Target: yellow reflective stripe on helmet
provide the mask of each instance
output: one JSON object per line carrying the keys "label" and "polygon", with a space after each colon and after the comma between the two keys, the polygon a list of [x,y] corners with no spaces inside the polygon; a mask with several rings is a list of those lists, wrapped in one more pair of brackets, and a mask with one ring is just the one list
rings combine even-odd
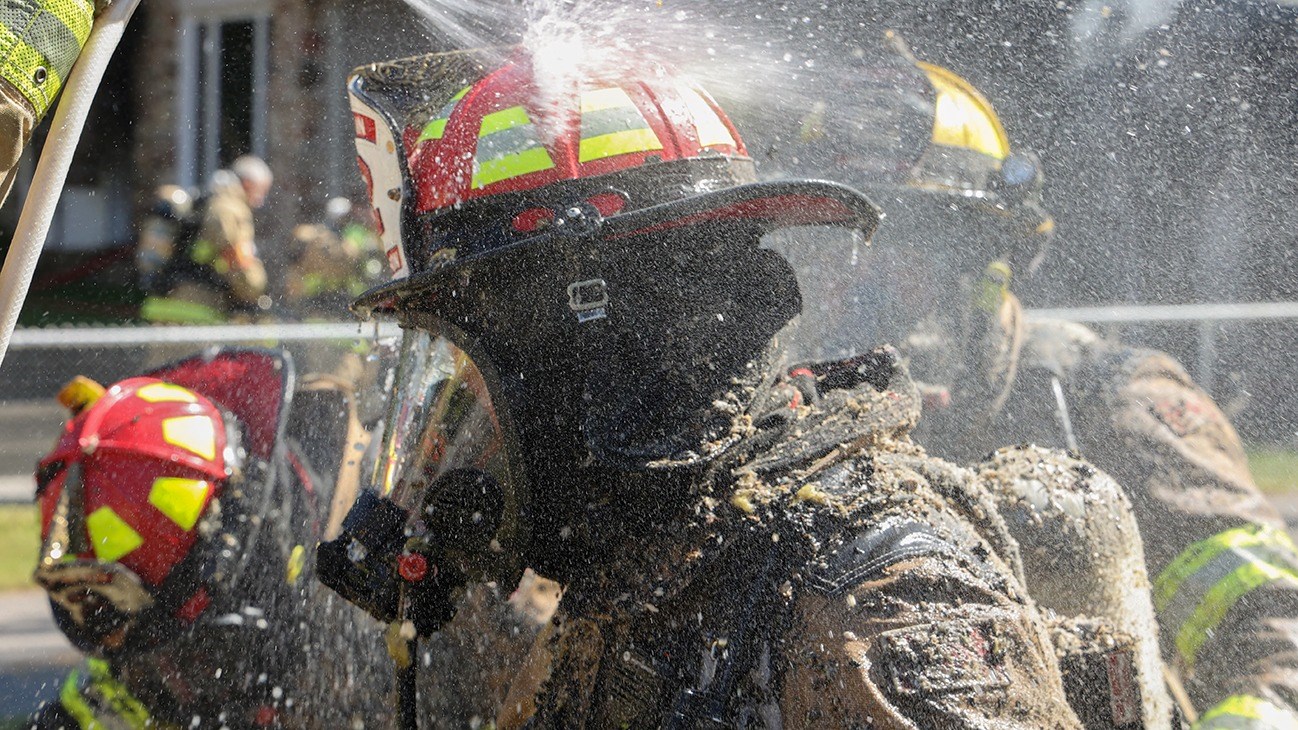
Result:
{"label": "yellow reflective stripe on helmet", "polygon": [[579,142],[579,162],[584,163],[619,155],[663,149],[663,145],[627,92],[619,86],[583,92],[581,99],[581,138]]}
{"label": "yellow reflective stripe on helmet", "polygon": [[1155,582],[1154,599],[1160,622],[1174,633],[1177,649],[1188,666],[1193,666],[1203,645],[1238,601],[1254,589],[1279,581],[1291,581],[1298,587],[1298,562],[1293,543],[1284,532],[1266,526],[1255,525],[1228,530],[1193,544],[1160,573]]}
{"label": "yellow reflective stripe on helmet", "polygon": [[537,147],[518,153],[480,163],[474,173],[472,184],[474,188],[481,188],[496,182],[526,174],[553,168],[554,164],[547,150],[543,147]]}
{"label": "yellow reflective stripe on helmet", "polygon": [[105,506],[96,510],[85,518],[94,553],[99,560],[110,562],[118,560],[143,545],[143,538],[110,507]]}
{"label": "yellow reflective stripe on helmet", "polygon": [[181,402],[192,403],[197,402],[197,396],[189,389],[169,383],[154,383],[140,388],[136,392],[137,397],[150,403],[165,402]]}
{"label": "yellow reflective stripe on helmet", "polygon": [[208,460],[213,460],[216,455],[215,425],[210,417],[203,415],[181,416],[165,419],[161,425],[163,438],[166,443],[185,449]]}
{"label": "yellow reflective stripe on helmet", "polygon": [[581,139],[579,145],[579,161],[583,163],[618,155],[664,149],[653,129],[646,128],[640,129],[633,129]]}
{"label": "yellow reflective stripe on helmet", "polygon": [[431,121],[424,127],[416,141],[418,143],[430,140],[441,139],[444,134],[449,117],[445,118],[439,118]]}
{"label": "yellow reflective stripe on helmet", "polygon": [[147,297],[141,306],[140,316],[147,321],[158,323],[215,324],[224,321],[224,317],[214,308],[200,303],[169,297]]}
{"label": "yellow reflective stripe on helmet", "polygon": [[1204,714],[1193,726],[1193,730],[1287,730],[1298,727],[1298,719],[1290,712],[1266,700],[1248,695],[1233,695],[1220,703]]}
{"label": "yellow reflective stripe on helmet", "polygon": [[523,106],[515,106],[485,115],[482,119],[478,137],[485,137],[498,132],[510,129],[514,127],[532,124],[531,120]]}
{"label": "yellow reflective stripe on helmet", "polygon": [[468,86],[459,91],[441,111],[438,117],[426,124],[415,144],[429,140],[435,140],[443,137],[448,120],[460,100],[464,97],[472,87]]}
{"label": "yellow reflective stripe on helmet", "polygon": [[173,477],[159,477],[153,481],[148,498],[149,503],[186,531],[192,530],[200,517],[210,490],[210,485],[207,481]]}
{"label": "yellow reflective stripe on helmet", "polygon": [[580,100],[580,110],[583,114],[618,107],[634,107],[634,103],[625,90],[620,87],[615,86],[605,88],[583,91]]}
{"label": "yellow reflective stripe on helmet", "polygon": [[93,4],[88,0],[33,0],[28,2],[0,4],[0,76],[11,83],[30,103],[38,118],[44,115],[59,92],[68,73],[88,38],[93,21]]}
{"label": "yellow reflective stripe on helmet", "polygon": [[481,188],[500,181],[527,174],[553,168],[554,163],[547,149],[541,144],[531,120],[522,106],[515,106],[485,115],[480,125],[478,146],[475,155],[475,167],[471,187]]}
{"label": "yellow reflective stripe on helmet", "polygon": [[931,140],[935,144],[972,150],[1000,161],[1009,156],[1010,148],[1008,138],[990,102],[967,81],[949,70],[929,63],[918,62],[918,66],[928,77],[936,93],[934,127]]}
{"label": "yellow reflective stripe on helmet", "polygon": [[687,86],[681,85],[678,88],[693,119],[701,148],[718,145],[739,147],[730,131],[715,112],[698,91]]}

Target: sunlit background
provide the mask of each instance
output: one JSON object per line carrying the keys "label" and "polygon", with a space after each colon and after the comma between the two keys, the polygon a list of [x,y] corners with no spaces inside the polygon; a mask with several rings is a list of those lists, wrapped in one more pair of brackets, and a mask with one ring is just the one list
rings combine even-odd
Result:
{"label": "sunlit background", "polygon": [[[1232,417],[1248,446],[1258,483],[1287,507],[1297,468],[1298,309],[1277,304],[1298,301],[1298,124],[1298,6],[1260,0],[1103,0],[869,1],[800,8],[796,2],[717,0],[477,2],[452,0],[147,0],[138,11],[100,92],[20,323],[24,327],[0,370],[0,704],[0,716],[16,720],[50,694],[75,655],[53,628],[29,576],[38,543],[30,468],[52,443],[62,418],[51,398],[69,377],[83,373],[106,383],[209,342],[201,339],[148,344],[124,334],[115,345],[96,333],[107,327],[139,325],[140,291],[132,268],[137,219],[156,185],[198,186],[240,154],[261,154],[276,172],[276,187],[257,219],[259,248],[272,274],[270,320],[297,321],[284,301],[285,242],[295,224],[320,220],[330,196],[363,200],[344,85],[350,69],[368,62],[437,50],[523,43],[557,96],[565,81],[593,68],[653,62],[676,65],[730,105],[759,165],[783,150],[775,122],[803,117],[819,97],[853,94],[855,79],[844,57],[896,30],[918,58],[948,67],[971,81],[993,103],[1015,148],[1035,150],[1045,171],[1044,203],[1057,219],[1057,236],[1037,274],[1014,285],[1028,307],[1064,311],[1128,342],[1165,349],[1178,357]],[[329,369],[343,353],[366,352],[375,339],[370,329],[358,326],[291,346],[305,368]],[[44,133],[40,129],[0,221],[0,241],[12,232]],[[274,337],[261,332],[243,341],[270,345]]]}

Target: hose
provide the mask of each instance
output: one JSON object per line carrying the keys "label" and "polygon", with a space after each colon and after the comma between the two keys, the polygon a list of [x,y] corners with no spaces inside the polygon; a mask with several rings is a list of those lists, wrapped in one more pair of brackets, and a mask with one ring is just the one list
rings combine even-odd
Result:
{"label": "hose", "polygon": [[10,247],[0,274],[0,365],[4,358],[66,180],[67,174],[93,100],[109,62],[140,0],[115,0],[96,20],[86,44],[67,80]]}

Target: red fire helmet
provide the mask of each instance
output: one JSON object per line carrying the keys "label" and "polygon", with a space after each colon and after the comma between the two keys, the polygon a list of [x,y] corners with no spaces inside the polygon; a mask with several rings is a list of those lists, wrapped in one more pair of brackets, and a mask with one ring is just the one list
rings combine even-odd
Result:
{"label": "red fire helmet", "polygon": [[[669,74],[644,74],[629,78],[575,78],[549,93],[539,88],[530,63],[519,56],[452,96],[434,117],[421,126],[407,127],[405,136],[417,189],[417,212],[424,213],[489,196],[540,188],[563,181],[581,179],[632,169],[648,163],[676,161],[704,157],[748,157],[742,141],[728,118],[705,91]],[[622,206],[611,208],[600,211],[607,216]]]}
{"label": "red fire helmet", "polygon": [[[198,521],[227,478],[225,424],[220,410],[206,397],[186,388],[153,378],[143,377],[127,379],[111,387],[104,395],[68,422],[55,449],[40,462],[39,489],[43,539],[48,540],[56,509],[66,490],[78,490],[75,521],[80,523],[85,535],[69,535],[71,542],[83,537],[77,558],[121,563],[149,586],[159,586],[195,544]],[[74,475],[79,483],[70,486],[69,476]]]}
{"label": "red fire helmet", "polygon": [[868,235],[879,221],[878,210],[861,194],[843,186],[815,180],[758,181],[756,169],[736,129],[712,97],[688,79],[649,60],[557,77],[538,73],[528,55],[519,52],[500,64],[483,51],[461,51],[399,60],[358,69],[350,84],[361,170],[380,220],[395,281],[367,292],[354,305],[359,312],[399,310],[412,297],[437,311],[440,302],[468,295],[483,284],[511,288],[510,278],[534,267],[517,256],[554,260],[585,256],[604,242],[705,227],[735,238],[757,239],[766,231],[788,226],[825,225],[859,228]]}

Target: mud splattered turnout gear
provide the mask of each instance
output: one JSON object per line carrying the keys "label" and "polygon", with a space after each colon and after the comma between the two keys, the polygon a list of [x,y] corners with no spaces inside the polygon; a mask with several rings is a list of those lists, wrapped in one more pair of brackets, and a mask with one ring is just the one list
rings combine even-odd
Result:
{"label": "mud splattered turnout gear", "polygon": [[[617,585],[627,591],[602,601],[580,581],[569,586],[556,623],[537,644],[503,709],[500,727],[719,726],[769,727],[866,723],[903,727],[978,726],[988,718],[1010,727],[1077,727],[1073,709],[1086,709],[1087,727],[1141,726],[1142,712],[1137,664],[1159,676],[1156,641],[1145,659],[1137,659],[1122,632],[1087,633],[1070,623],[1032,629],[1037,610],[1020,586],[1038,584],[1060,609],[1105,614],[1104,602],[1080,605],[1049,584],[1073,579],[1099,584],[1108,574],[1082,565],[1114,550],[1102,533],[1089,540],[1071,535],[1093,507],[1092,524],[1104,530],[1119,513],[1105,513],[1102,504],[1122,494],[1113,482],[1083,463],[1038,449],[1006,448],[970,471],[926,456],[905,436],[918,414],[918,393],[885,354],[866,384],[829,368],[809,390],[781,385],[777,402],[799,392],[796,409],[753,420],[759,426],[696,478],[703,498],[683,524],[670,522],[671,510],[645,510],[630,520],[637,534],[670,535],[663,543],[617,541],[594,521],[582,529],[618,552],[596,585]],[[1129,666],[1126,678],[1112,670],[1072,674],[1065,703],[1054,691],[1055,656],[1071,639],[1081,641],[1070,665]],[[1018,539],[1036,530],[1057,533],[1051,541],[1083,562],[1053,554],[1020,561]],[[1148,592],[1135,591],[1106,609],[1139,612],[1153,625]],[[1145,581],[1138,539],[1125,564],[1134,582]],[[1095,698],[1097,677],[1116,688]]]}
{"label": "mud splattered turnout gear", "polygon": [[[886,69],[909,83],[888,83],[886,96],[895,106],[926,99],[928,147],[894,138],[869,126],[844,124],[845,108],[827,104],[817,123],[824,137],[803,143],[813,167],[788,167],[801,173],[816,169],[866,191],[888,214],[869,250],[861,249],[850,284],[839,278],[804,297],[852,305],[824,328],[826,349],[859,350],[863,332],[898,343],[930,398],[915,436],[932,454],[960,462],[977,459],[1004,443],[1033,443],[1077,450],[1125,487],[1144,540],[1149,575],[1154,582],[1165,658],[1184,682],[1188,717],[1201,716],[1234,694],[1265,698],[1280,707],[1298,701],[1290,625],[1298,610],[1293,581],[1294,550],[1279,538],[1284,524],[1254,485],[1240,440],[1223,413],[1175,361],[1163,354],[1108,340],[1077,324],[1028,321],[1010,286],[1027,275],[1053,226],[1040,201],[1042,169],[1005,144],[993,106],[959,77],[910,58],[906,64],[868,59],[870,70]],[[902,174],[883,166],[829,164],[837,159],[810,153],[819,145],[849,158],[879,159],[878,150],[892,150]],[[874,76],[861,74],[862,93],[875,93]],[[938,99],[945,95],[948,122],[939,121]]]}
{"label": "mud splattered turnout gear", "polygon": [[[1165,655],[1178,674],[1202,722],[1234,696],[1257,698],[1280,712],[1294,714],[1296,668],[1290,658],[1289,617],[1298,615],[1298,555],[1278,516],[1254,485],[1239,438],[1211,397],[1196,386],[1182,367],[1166,355],[1106,340],[1084,326],[1062,322],[1032,322],[1017,328],[994,329],[986,347],[1011,356],[1016,366],[991,377],[981,366],[971,366],[967,378],[988,378],[1005,397],[1001,406],[956,385],[950,406],[927,412],[921,442],[951,458],[967,458],[992,445],[984,435],[970,432],[966,424],[979,420],[1008,438],[1058,446],[1073,445],[1124,484],[1143,534]],[[914,368],[922,374],[930,361],[924,347],[914,349]],[[1017,299],[1006,291],[1003,306],[1018,309]],[[944,349],[960,339],[928,339]]]}

